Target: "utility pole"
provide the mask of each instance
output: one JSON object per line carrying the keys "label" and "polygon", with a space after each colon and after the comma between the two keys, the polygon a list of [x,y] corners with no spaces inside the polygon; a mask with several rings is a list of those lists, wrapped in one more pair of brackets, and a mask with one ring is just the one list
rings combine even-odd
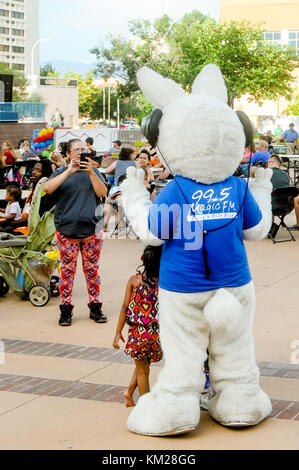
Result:
{"label": "utility pole", "polygon": [[103,90],[103,121],[107,120],[106,119],[105,108],[105,83],[104,81]]}

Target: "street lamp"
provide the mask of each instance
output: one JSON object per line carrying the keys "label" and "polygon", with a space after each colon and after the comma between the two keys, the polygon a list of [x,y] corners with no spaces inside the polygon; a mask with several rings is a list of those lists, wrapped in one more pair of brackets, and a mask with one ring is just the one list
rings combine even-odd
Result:
{"label": "street lamp", "polygon": [[51,38],[44,38],[40,39],[33,44],[31,54],[31,82],[32,94],[34,97],[36,86],[34,71],[34,52],[37,45],[41,42],[43,42],[51,40]]}

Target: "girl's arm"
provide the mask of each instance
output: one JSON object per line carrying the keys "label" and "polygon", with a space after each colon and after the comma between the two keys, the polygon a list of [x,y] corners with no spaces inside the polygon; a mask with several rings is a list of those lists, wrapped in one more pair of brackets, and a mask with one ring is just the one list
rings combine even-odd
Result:
{"label": "girl's arm", "polygon": [[116,163],[116,161],[114,161],[110,166],[105,169],[104,169],[103,173],[107,174],[112,173],[115,171]]}
{"label": "girl's arm", "polygon": [[127,310],[131,297],[132,291],[134,286],[134,282],[135,276],[132,276],[129,280],[127,284],[125,295],[121,309],[118,322],[117,325],[115,335],[113,342],[113,346],[115,349],[119,349],[119,342],[120,340],[125,343],[122,333],[123,328],[126,322],[126,318]]}
{"label": "girl's arm", "polygon": [[155,178],[154,177],[152,170],[149,168],[148,169],[148,175],[147,182],[149,183],[153,182]]}

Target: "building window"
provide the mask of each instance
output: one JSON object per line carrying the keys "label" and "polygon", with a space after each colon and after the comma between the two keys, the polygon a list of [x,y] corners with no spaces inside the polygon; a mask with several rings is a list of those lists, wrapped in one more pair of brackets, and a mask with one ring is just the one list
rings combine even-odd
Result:
{"label": "building window", "polygon": [[273,32],[266,32],[262,33],[262,36],[266,42],[267,42],[281,46],[281,32],[277,31]]}
{"label": "building window", "polygon": [[25,68],[24,64],[12,64],[12,69],[22,71],[26,70],[25,69]]}
{"label": "building window", "polygon": [[12,35],[19,36],[24,36],[24,30],[20,29],[16,29],[12,28]]}
{"label": "building window", "polygon": [[9,17],[9,10],[0,9],[0,16]]}
{"label": "building window", "polygon": [[0,34],[9,34],[9,28],[4,27],[0,27]]}
{"label": "building window", "polygon": [[17,53],[25,54],[24,53],[25,50],[24,47],[14,46],[12,46],[12,52]]}
{"label": "building window", "polygon": [[296,55],[299,55],[299,31],[289,31],[289,41],[288,39],[289,46],[294,47],[296,51]]}
{"label": "building window", "polygon": [[24,13],[12,11],[11,16],[13,18],[24,19]]}
{"label": "building window", "polygon": [[8,45],[0,45],[0,51],[7,52],[9,52],[10,46]]}

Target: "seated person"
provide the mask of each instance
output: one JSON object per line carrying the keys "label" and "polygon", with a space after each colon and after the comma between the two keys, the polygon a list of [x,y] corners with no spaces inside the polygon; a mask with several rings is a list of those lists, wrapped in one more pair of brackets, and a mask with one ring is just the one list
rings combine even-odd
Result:
{"label": "seated person", "polygon": [[[282,164],[282,160],[280,156],[275,154],[272,154],[268,161],[268,167],[272,169],[272,175],[271,179],[272,187],[272,191],[278,188],[283,187],[288,187],[290,182],[289,176],[287,172],[281,169]],[[274,238],[278,229],[278,225],[274,221],[274,216],[272,219],[272,225],[269,232]],[[257,167],[251,167],[250,176],[254,177]],[[297,198],[294,198],[294,205],[295,203]],[[299,209],[298,212],[299,215]]]}
{"label": "seated person", "polygon": [[259,166],[259,163],[263,165],[267,163],[271,154],[268,151],[268,143],[263,139],[261,139],[258,145],[258,151],[255,152],[248,160],[248,164],[240,164],[239,168],[240,168],[242,174],[247,177],[249,173],[249,164],[251,164],[251,166]]}
{"label": "seated person", "polygon": [[245,148],[245,153],[244,151],[243,157],[240,163],[241,164],[246,164],[248,163],[251,156],[256,152],[256,148],[254,142],[252,142],[249,146]]}
{"label": "seated person", "polygon": [[57,168],[67,166],[67,164],[65,160],[60,152],[57,152],[53,151],[49,158],[52,163],[52,167],[53,173]]}
{"label": "seated person", "polygon": [[141,168],[145,171],[146,177],[146,182],[149,184],[153,182],[154,180],[154,176],[152,171],[149,165],[150,163],[150,153],[145,149],[144,149],[139,153],[138,157],[137,168]]}
{"label": "seated person", "polygon": [[112,155],[115,154],[119,154],[121,150],[121,142],[120,140],[116,140],[114,141],[113,142],[113,146],[108,152],[108,154]]}
{"label": "seated person", "polygon": [[7,202],[6,209],[0,209],[1,214],[0,215],[0,231],[6,231],[5,227],[11,224],[14,220],[17,221],[21,219],[21,210],[19,202],[21,199],[22,193],[20,188],[12,185],[7,187],[6,192],[6,200]]}
{"label": "seated person", "polygon": [[[33,183],[32,189],[28,195],[25,202],[21,217],[18,221],[12,221],[7,231],[17,234],[17,233],[21,233],[28,236],[29,230],[30,220],[30,216],[36,197],[37,193],[42,185],[48,178],[53,172],[52,167],[50,160],[46,159],[35,163],[32,170],[31,179]],[[54,196],[49,194],[43,193],[41,200],[40,207],[40,217],[44,213],[52,208],[55,204],[55,200]]]}
{"label": "seated person", "polygon": [[86,145],[86,153],[88,153],[90,154],[90,158],[95,157],[97,154],[96,149],[93,147],[94,141],[95,140],[91,137],[87,137],[85,141]]}
{"label": "seated person", "polygon": [[31,150],[31,146],[29,142],[30,141],[24,141],[22,147],[23,148],[22,159],[23,161],[32,160],[40,160],[38,156]]}
{"label": "seated person", "polygon": [[272,191],[279,187],[285,187],[289,186],[290,182],[290,180],[289,176],[287,172],[281,169],[282,164],[282,160],[280,156],[276,154],[272,154],[268,162],[268,167],[272,169],[272,175],[271,179],[272,187]]}
{"label": "seated person", "polygon": [[109,174],[114,173],[114,177],[108,176],[109,183],[114,186],[118,186],[118,181],[120,177],[126,175],[126,171],[129,166],[136,166],[136,162],[132,160],[133,153],[133,149],[129,148],[122,148],[119,154],[119,158],[111,163],[108,167],[103,170],[103,174]]}

